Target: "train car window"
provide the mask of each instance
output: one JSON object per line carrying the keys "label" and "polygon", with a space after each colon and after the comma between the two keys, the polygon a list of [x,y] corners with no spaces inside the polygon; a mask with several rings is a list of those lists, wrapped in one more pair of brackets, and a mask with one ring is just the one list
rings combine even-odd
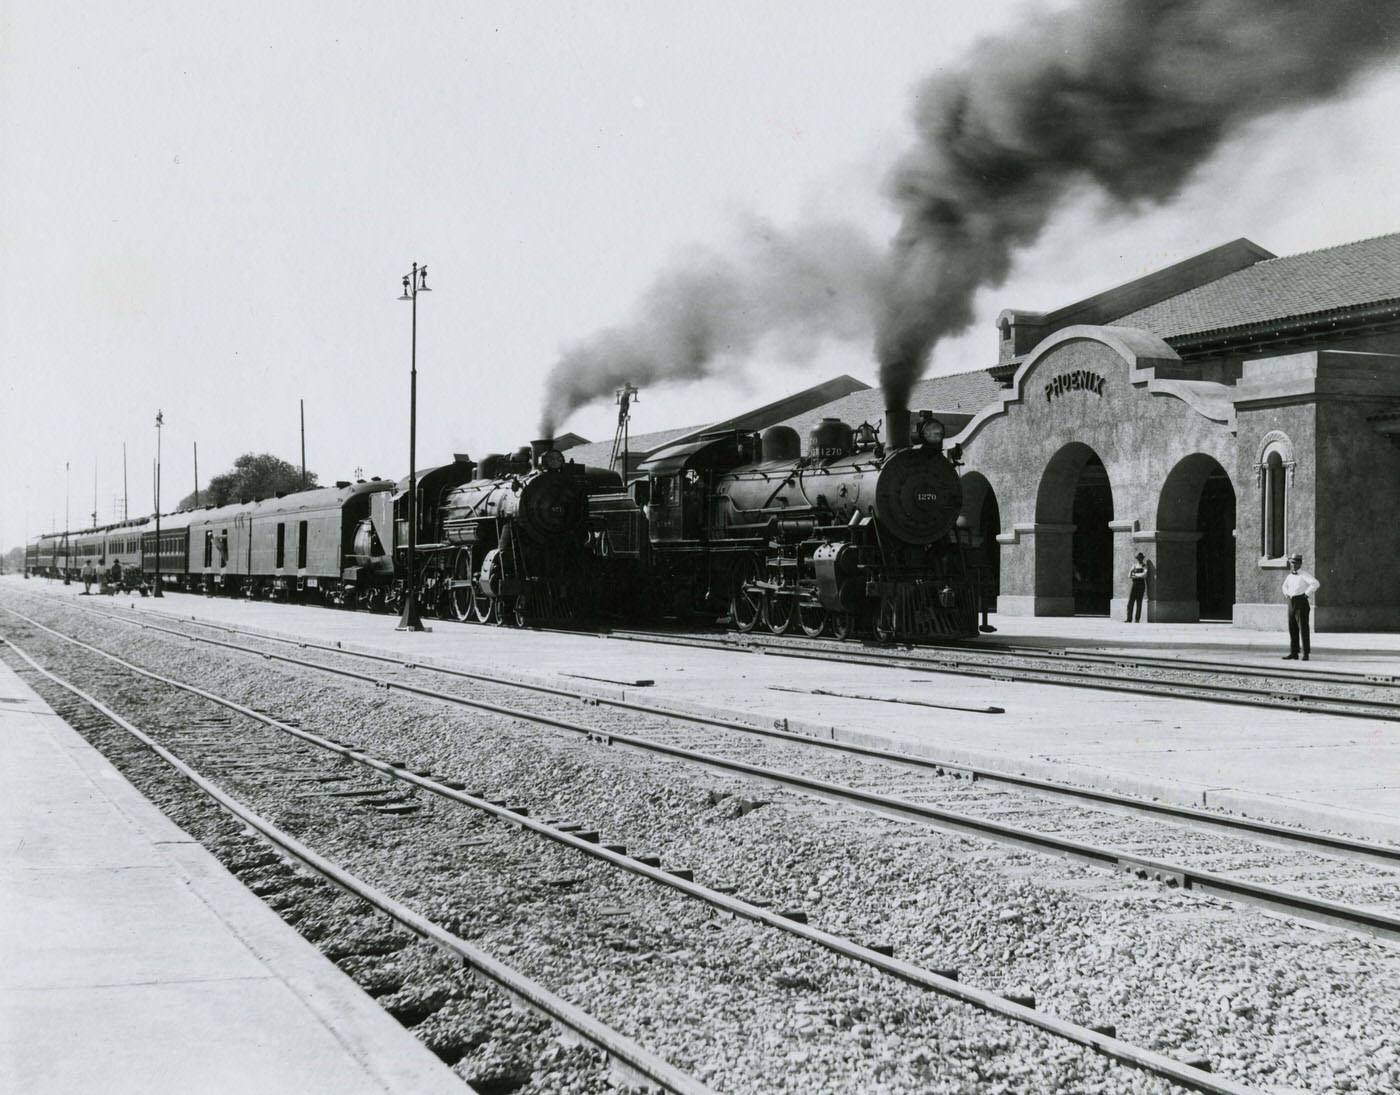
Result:
{"label": "train car window", "polygon": [[275,560],[274,564],[276,568],[280,568],[284,567],[285,554],[285,535],[286,527],[284,523],[278,523],[277,530]]}
{"label": "train car window", "polygon": [[676,477],[658,477],[652,481],[651,505],[661,507],[674,504],[676,497]]}
{"label": "train car window", "polygon": [[304,569],[307,565],[308,531],[308,522],[304,520],[299,522],[298,531],[298,553],[297,565],[299,569]]}
{"label": "train car window", "polygon": [[213,552],[213,541],[214,539],[212,530],[206,530],[205,534],[204,557],[204,565],[207,569],[212,566]]}
{"label": "train car window", "polygon": [[218,545],[219,555],[219,567],[227,567],[229,544],[229,533],[227,529],[221,531]]}

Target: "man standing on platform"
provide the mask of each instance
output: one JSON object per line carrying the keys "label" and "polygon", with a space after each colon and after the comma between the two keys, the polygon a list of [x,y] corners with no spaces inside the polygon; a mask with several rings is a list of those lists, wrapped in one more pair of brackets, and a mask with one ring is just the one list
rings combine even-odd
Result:
{"label": "man standing on platform", "polygon": [[[1136,555],[1134,566],[1130,569],[1130,594],[1128,602],[1125,622],[1140,622],[1148,572],[1144,554],[1139,551]],[[1136,608],[1136,621],[1133,615]]]}
{"label": "man standing on platform", "polygon": [[1288,557],[1290,573],[1283,582],[1282,591],[1288,602],[1288,622],[1290,642],[1290,652],[1283,660],[1298,660],[1301,640],[1301,660],[1309,660],[1310,652],[1310,598],[1320,586],[1320,582],[1311,574],[1301,570],[1303,555],[1294,553]]}

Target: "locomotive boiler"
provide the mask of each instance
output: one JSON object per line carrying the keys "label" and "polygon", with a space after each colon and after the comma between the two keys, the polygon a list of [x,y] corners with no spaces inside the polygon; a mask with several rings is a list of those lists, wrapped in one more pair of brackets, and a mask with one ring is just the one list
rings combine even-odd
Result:
{"label": "locomotive boiler", "polygon": [[[482,459],[480,477],[452,489],[442,501],[439,517],[443,541],[456,547],[451,583],[453,612],[461,620],[470,614],[483,623],[511,620],[518,624],[541,619],[567,619],[577,614],[587,591],[583,567],[587,491],[582,467],[568,463],[547,439],[508,456],[494,454]],[[470,572],[470,586],[463,583]]]}
{"label": "locomotive boiler", "polygon": [[671,594],[671,608],[727,608],[733,625],[745,632],[762,624],[778,635],[797,629],[813,637],[827,630],[840,638],[859,629],[886,639],[922,639],[976,634],[976,588],[954,530],[962,493],[953,455],[943,453],[941,424],[926,411],[912,427],[908,412],[887,412],[885,444],[870,424],[858,428],[827,418],[813,430],[804,456],[795,430],[779,425],[758,436],[729,430],[660,451],[640,467],[648,479],[644,494],[653,583]]}

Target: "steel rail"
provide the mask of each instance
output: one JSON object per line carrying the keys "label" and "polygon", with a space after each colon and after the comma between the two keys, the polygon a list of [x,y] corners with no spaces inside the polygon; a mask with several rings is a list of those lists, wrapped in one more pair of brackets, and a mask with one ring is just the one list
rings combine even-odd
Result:
{"label": "steel rail", "polygon": [[309,848],[244,805],[96,698],[44,668],[13,641],[5,637],[6,644],[40,674],[76,696],[141,742],[229,813],[263,835],[265,839],[345,891],[371,905],[396,922],[450,954],[460,958],[473,972],[507,992],[513,998],[603,1053],[607,1061],[625,1074],[676,1095],[714,1095],[712,1089],[641,1047],[636,1042],[574,1006],[529,977],[495,959],[488,952],[451,933]]}
{"label": "steel rail", "polygon": [[[381,679],[346,668],[336,667],[211,639],[201,639],[211,645],[359,681],[388,690],[393,689],[458,706],[481,710],[572,733],[585,738],[675,759],[726,774],[737,774],[892,818],[1052,854],[1193,889],[1201,895],[1242,902],[1301,919],[1362,932],[1389,942],[1400,942],[1400,916],[1256,883],[1035,830],[866,791],[861,789],[639,737],[602,731],[563,719],[448,693],[401,681]],[[4,610],[68,642],[120,662],[119,658],[39,623],[7,606]],[[153,676],[150,671],[134,667],[137,672]]]}
{"label": "steel rail", "polygon": [[1388,691],[1400,691],[1400,675],[1319,669],[1308,673],[1283,671],[1251,663],[1215,662],[1197,658],[1176,658],[1158,654],[1067,646],[1048,648],[999,643],[982,646],[960,643],[946,648],[971,653],[990,653],[999,657],[1069,658],[1077,660],[1166,669],[1184,667],[1191,671],[1277,679],[1301,684],[1352,685]]}
{"label": "steel rail", "polygon": [[[1317,669],[1307,673],[1284,671],[1250,663],[1227,663],[1126,651],[1120,654],[1105,648],[1047,647],[1021,646],[1005,642],[966,640],[954,640],[918,646],[903,644],[885,644],[892,656],[913,658],[918,650],[935,656],[960,653],[1009,659],[1021,657],[1055,660],[1070,659],[1168,669],[1186,666],[1192,671],[1272,678],[1300,684],[1347,684],[1393,691],[1400,690],[1400,675]],[[810,652],[815,649],[837,655],[849,652],[849,647],[829,645],[842,641],[825,637],[800,645],[791,643],[786,636],[772,636],[763,632],[744,633],[728,632],[716,636],[660,630],[610,629],[586,632],[592,636],[636,641],[702,645],[709,644],[748,651],[769,648]],[[579,634],[577,629],[536,627],[531,630]],[[815,643],[827,644],[816,648]]]}
{"label": "steel rail", "polygon": [[[1098,690],[1352,718],[1400,722],[1400,700],[1341,698],[1205,682],[1134,682],[1111,673],[1053,667],[989,666],[953,656],[929,656],[907,653],[876,654],[827,649],[813,649],[778,643],[663,636],[637,632],[597,633],[599,637],[654,644],[691,646],[804,660],[826,661],[932,673],[941,673],[1016,683],[1032,683],[1068,687],[1086,687]],[[1064,660],[1064,655],[1042,654],[1046,660]],[[982,656],[982,649],[965,651]],[[1381,710],[1355,710],[1367,706]]]}
{"label": "steel rail", "polygon": [[[831,751],[939,775],[951,773],[988,783],[1129,812],[1149,815],[1201,829],[1221,831],[1232,836],[1247,835],[1319,852],[1375,862],[1388,867],[1400,866],[1400,846],[1382,844],[1348,836],[1299,829],[1271,821],[1222,813],[993,769],[961,761],[948,761],[743,723],[654,704],[643,704],[530,681],[515,680],[460,668],[407,660],[390,655],[288,637],[193,619],[189,620],[198,626],[251,638],[451,676],[567,698],[580,699],[603,706],[689,722],[733,732],[778,739],[790,744]],[[84,607],[83,611],[131,626],[179,637],[195,643],[216,641],[182,631]],[[173,619],[169,613],[154,613]]]}
{"label": "steel rail", "polygon": [[[741,918],[799,937],[839,956],[858,961],[906,983],[1035,1028],[1090,1049],[1107,1058],[1150,1072],[1190,1089],[1215,1095],[1247,1095],[1258,1090],[1129,1042],[1101,1030],[1074,1023],[987,990],[959,982],[955,977],[924,968],[794,919],[790,913],[776,912],[714,889],[597,841],[597,833],[590,839],[531,818],[524,813],[394,763],[385,762],[358,749],[293,726],[201,688],[157,674],[33,621],[29,623],[146,677],[189,692],[414,787],[490,815],[513,826],[525,829],[579,852],[678,891]],[[40,673],[73,692],[135,735],[179,768],[181,763],[105,706],[43,668],[11,640],[3,640]],[[417,917],[422,922],[456,944],[472,947]],[[208,794],[219,796],[191,776]],[[336,875],[326,875],[341,885]],[[264,825],[249,821],[262,831]]]}

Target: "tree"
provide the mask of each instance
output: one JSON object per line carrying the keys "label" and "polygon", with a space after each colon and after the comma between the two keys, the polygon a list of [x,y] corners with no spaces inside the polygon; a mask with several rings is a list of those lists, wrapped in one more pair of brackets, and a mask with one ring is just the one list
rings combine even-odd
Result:
{"label": "tree", "polygon": [[[299,468],[271,454],[245,453],[236,459],[232,470],[211,479],[206,490],[199,491],[200,506],[227,504],[233,502],[270,497],[280,493],[287,493],[319,486],[316,474],[308,471],[305,485]],[[186,509],[195,505],[195,496],[192,492],[180,501],[178,509]]]}

